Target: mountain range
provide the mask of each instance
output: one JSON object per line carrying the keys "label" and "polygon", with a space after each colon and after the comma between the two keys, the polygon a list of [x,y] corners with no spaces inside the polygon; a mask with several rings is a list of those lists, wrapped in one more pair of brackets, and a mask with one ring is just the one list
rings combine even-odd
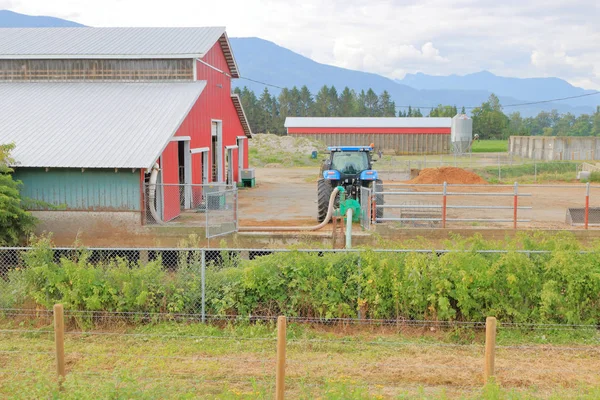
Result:
{"label": "mountain range", "polygon": [[[258,81],[270,84],[269,91],[276,94],[280,91],[278,87],[307,86],[314,95],[323,85],[334,86],[340,91],[346,86],[357,91],[371,88],[378,94],[387,90],[398,106],[410,106],[433,107],[439,104],[462,106],[477,106],[488,98],[491,93],[496,93],[503,105],[516,104],[558,98],[577,96],[595,92],[576,87],[559,78],[522,78],[502,77],[486,71],[465,75],[434,76],[421,73],[408,74],[401,80],[394,80],[372,73],[346,69],[319,63],[267,40],[253,37],[249,38],[231,38],[231,43],[242,77],[233,84],[240,87],[247,86],[259,95],[266,86],[252,81]],[[576,114],[593,112],[600,101],[600,95],[547,103],[506,108],[505,112],[519,111],[525,116],[532,116],[542,111],[555,109],[562,113],[569,112]],[[51,17],[25,15],[6,10],[0,10],[0,27],[74,27],[83,25],[67,20]]]}

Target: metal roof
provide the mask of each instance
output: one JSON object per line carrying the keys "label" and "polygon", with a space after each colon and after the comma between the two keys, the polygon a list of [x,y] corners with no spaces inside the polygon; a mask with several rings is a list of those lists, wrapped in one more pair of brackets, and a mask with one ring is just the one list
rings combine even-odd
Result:
{"label": "metal roof", "polygon": [[173,136],[206,86],[206,81],[179,83],[94,83],[84,82],[62,83],[0,83],[0,143],[15,143],[16,147],[12,153],[15,166],[61,168],[150,168]]}
{"label": "metal roof", "polygon": [[243,128],[245,134],[248,138],[252,138],[252,132],[249,123],[242,105],[240,96],[237,94],[231,94],[231,98]]}
{"label": "metal roof", "polygon": [[287,117],[284,126],[287,128],[451,128],[451,118],[439,117],[407,118],[393,117],[316,117]]}
{"label": "metal roof", "polygon": [[76,27],[72,28],[0,28],[0,59],[47,59],[148,58],[202,58],[218,41],[221,45],[233,77],[239,77],[239,72],[224,27],[170,28],[97,28]]}

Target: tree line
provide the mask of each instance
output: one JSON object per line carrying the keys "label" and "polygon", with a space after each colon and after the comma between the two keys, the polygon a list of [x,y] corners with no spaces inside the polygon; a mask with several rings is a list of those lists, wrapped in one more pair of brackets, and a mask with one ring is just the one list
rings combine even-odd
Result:
{"label": "tree line", "polygon": [[[345,87],[340,94],[335,87],[324,85],[314,97],[307,86],[282,89],[278,96],[273,95],[266,87],[258,98],[253,91],[247,88],[235,88],[234,92],[240,95],[243,106],[253,132],[285,134],[284,122],[287,117],[452,117],[460,113],[456,105],[439,105],[423,112],[419,107],[397,107],[387,90],[377,95],[372,89],[358,92]],[[556,110],[540,112],[536,117],[522,117],[520,112],[505,113],[497,96],[493,94],[485,102],[471,110],[470,115],[473,120],[473,133],[479,134],[480,139],[505,139],[512,135],[579,136],[600,136],[600,105],[593,114],[583,114],[576,116],[570,113],[561,114]],[[460,114],[467,114],[465,107],[461,107]]]}

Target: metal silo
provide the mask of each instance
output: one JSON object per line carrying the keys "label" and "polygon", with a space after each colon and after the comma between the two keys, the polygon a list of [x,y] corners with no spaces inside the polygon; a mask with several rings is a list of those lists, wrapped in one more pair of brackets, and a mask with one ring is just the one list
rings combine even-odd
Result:
{"label": "metal silo", "polygon": [[453,151],[456,154],[466,153],[470,151],[473,138],[472,127],[474,122],[465,114],[458,114],[452,118],[451,127],[451,143]]}

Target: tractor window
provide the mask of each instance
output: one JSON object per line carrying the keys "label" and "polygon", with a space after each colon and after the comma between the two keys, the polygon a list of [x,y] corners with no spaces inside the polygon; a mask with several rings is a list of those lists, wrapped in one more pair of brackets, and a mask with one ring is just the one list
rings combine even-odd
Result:
{"label": "tractor window", "polygon": [[348,175],[353,174],[357,174],[365,170],[369,169],[368,156],[366,152],[334,152],[333,155],[331,167],[332,170],[338,170],[340,173]]}

